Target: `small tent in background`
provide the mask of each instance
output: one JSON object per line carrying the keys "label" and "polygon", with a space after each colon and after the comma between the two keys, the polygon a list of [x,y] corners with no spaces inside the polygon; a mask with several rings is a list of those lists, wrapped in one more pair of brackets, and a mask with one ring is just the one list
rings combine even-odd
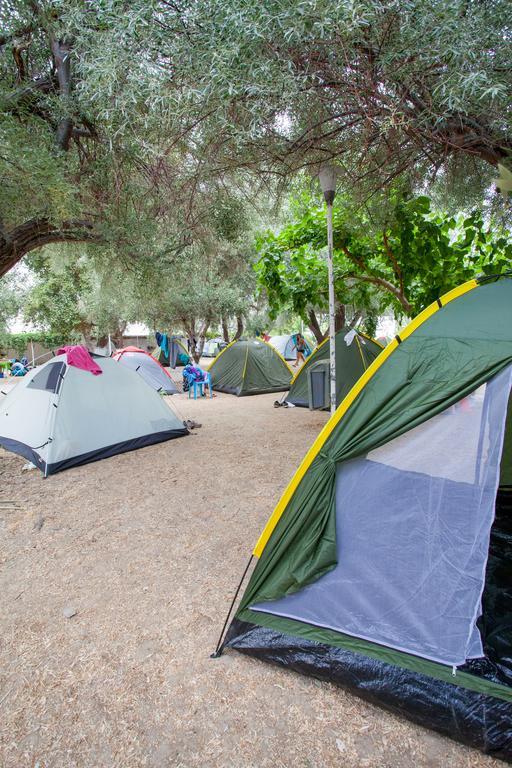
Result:
{"label": "small tent in background", "polygon": [[32,370],[0,403],[0,445],[30,460],[47,475],[72,467],[188,434],[188,430],[157,393],[148,386],[138,374],[110,358],[94,357],[93,362],[100,372],[100,376],[72,365],[69,351]]}
{"label": "small tent in background", "polygon": [[175,336],[168,337],[167,334],[162,334],[158,332],[155,334],[158,347],[153,351],[152,355],[162,366],[174,368],[179,367],[183,367],[187,365],[191,362],[191,358],[183,341],[179,338]]}
{"label": "small tent in background", "polygon": [[262,340],[256,339],[235,341],[222,350],[209,367],[209,371],[213,389],[219,391],[240,396],[286,391],[290,384],[292,373],[288,365],[273,346]]}
{"label": "small tent in background", "polygon": [[169,395],[179,392],[178,388],[170,375],[155,358],[137,347],[127,347],[117,350],[112,356],[113,359],[138,373],[151,387],[160,393]]}
{"label": "small tent in background", "polygon": [[217,356],[221,350],[227,346],[227,342],[225,342],[223,338],[218,337],[216,338],[210,339],[205,342],[202,354],[203,357],[211,357],[213,358]]}
{"label": "small tent in background", "polygon": [[[383,349],[381,346],[371,339],[356,331],[345,327],[336,334],[335,340],[336,362],[336,401],[338,406],[353,385]],[[309,397],[308,372],[311,366],[322,360],[329,361],[329,341],[327,337],[314,351],[295,375],[291,382],[290,391],[284,400],[296,406],[309,407]]]}
{"label": "small tent in background", "polygon": [[[273,345],[286,361],[294,361],[297,359],[296,344],[297,334],[286,335],[271,336],[269,343]],[[304,338],[305,344],[305,348],[304,357],[306,358],[310,356],[312,352],[312,348]]]}
{"label": "small tent in background", "polygon": [[512,758],[512,275],[472,280],[447,294],[425,310],[393,340],[364,373],[325,426],[289,484],[254,549],[258,561],[224,644],[263,659],[345,686],[396,713],[507,760]]}

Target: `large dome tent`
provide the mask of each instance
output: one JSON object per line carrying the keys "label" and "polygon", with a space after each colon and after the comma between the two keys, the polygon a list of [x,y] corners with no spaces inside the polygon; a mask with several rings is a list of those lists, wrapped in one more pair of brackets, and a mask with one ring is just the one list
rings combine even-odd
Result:
{"label": "large dome tent", "polygon": [[240,340],[233,342],[223,349],[212,362],[208,369],[213,389],[222,392],[242,396],[286,391],[289,387],[292,376],[292,371],[286,362],[272,345],[260,339]]}
{"label": "large dome tent", "polygon": [[[344,327],[335,335],[336,367],[336,404],[340,403],[357,380],[381,352],[382,348],[378,343],[356,330]],[[301,407],[307,407],[309,403],[308,380],[308,372],[313,365],[322,360],[329,361],[329,337],[316,347],[314,351],[294,376],[291,383],[289,392],[284,399],[288,403]]]}
{"label": "large dome tent", "polygon": [[58,354],[45,364],[30,371],[0,402],[0,446],[24,457],[35,464],[46,476],[68,468],[186,435],[188,431],[180,419],[163,400],[137,373],[109,358],[94,355],[93,362],[100,370],[100,376],[72,365],[68,354]]}
{"label": "large dome tent", "polygon": [[310,448],[275,509],[252,553],[258,560],[221,649],[228,647],[349,688],[372,702],[496,756],[512,760],[512,469],[512,273],[500,277],[475,279],[446,294],[422,312],[379,355],[352,388]]}
{"label": "large dome tent", "polygon": [[129,346],[116,351],[112,355],[113,359],[138,373],[151,387],[162,394],[172,395],[178,392],[178,387],[164,367],[151,355],[138,347]]}

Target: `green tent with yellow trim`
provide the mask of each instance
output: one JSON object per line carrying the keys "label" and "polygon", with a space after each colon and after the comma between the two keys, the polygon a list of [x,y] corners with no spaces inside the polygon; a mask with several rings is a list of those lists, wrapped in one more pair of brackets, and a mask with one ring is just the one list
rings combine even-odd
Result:
{"label": "green tent with yellow trim", "polygon": [[[368,337],[354,329],[344,327],[335,335],[336,373],[336,404],[340,403],[355,383],[383,349],[380,345]],[[322,360],[329,361],[329,337],[316,347],[314,351],[295,375],[291,383],[289,392],[285,399],[289,403],[298,406],[307,407],[309,403],[309,395],[308,372],[313,365]]]}
{"label": "green tent with yellow trim", "polygon": [[315,441],[283,495],[253,551],[258,561],[219,653],[225,646],[343,686],[375,703],[496,756],[512,761],[512,404],[512,272],[500,277],[471,280],[427,308],[381,352],[348,394]]}
{"label": "green tent with yellow trim", "polygon": [[208,370],[210,374],[213,389],[222,392],[242,396],[287,391],[292,377],[292,371],[284,359],[274,347],[261,339],[235,340],[222,350],[212,362]]}

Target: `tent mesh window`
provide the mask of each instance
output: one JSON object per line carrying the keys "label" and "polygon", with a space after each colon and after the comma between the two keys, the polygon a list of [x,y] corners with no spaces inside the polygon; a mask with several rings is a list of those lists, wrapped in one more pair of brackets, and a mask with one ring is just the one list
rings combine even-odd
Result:
{"label": "tent mesh window", "polygon": [[47,391],[54,393],[58,393],[65,367],[65,362],[55,362],[47,365],[31,379],[28,385],[29,388],[37,389]]}
{"label": "tent mesh window", "polygon": [[[459,666],[484,654],[483,642],[475,621],[483,613],[479,624],[487,627],[482,636],[489,646],[496,631],[490,614],[497,615],[491,603],[503,597],[504,579],[510,578],[499,563],[508,556],[510,519],[495,523],[488,564],[489,540],[500,474],[500,461],[512,372],[511,366],[470,395],[428,421],[362,457],[338,465],[336,489],[336,528],[343,533],[337,537],[338,564],[334,570],[295,594],[270,602],[250,606],[254,609],[324,627],[448,665]],[[386,510],[381,527],[375,526],[376,509]],[[487,567],[487,591],[481,601]],[[504,621],[512,619],[510,611]]]}

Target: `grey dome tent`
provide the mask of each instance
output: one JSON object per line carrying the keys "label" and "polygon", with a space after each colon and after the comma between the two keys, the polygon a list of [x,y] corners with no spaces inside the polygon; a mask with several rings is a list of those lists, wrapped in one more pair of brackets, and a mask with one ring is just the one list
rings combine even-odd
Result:
{"label": "grey dome tent", "polygon": [[261,339],[236,340],[222,350],[208,368],[211,377],[212,389],[240,396],[286,391],[290,384],[292,372],[287,363],[271,345]]}
{"label": "grey dome tent", "polygon": [[[290,361],[294,361],[297,359],[296,344],[297,334],[287,334],[285,335],[277,335],[271,337],[269,343],[276,348],[285,360]],[[304,357],[307,358],[312,354],[312,349],[306,340],[304,338],[305,348]]]}
{"label": "grey dome tent", "polygon": [[277,505],[252,553],[258,560],[228,633],[217,654],[226,646],[345,687],[394,712],[496,756],[512,761],[512,273],[469,281],[429,306],[381,352],[341,403],[311,447]]}
{"label": "grey dome tent", "polygon": [[170,375],[158,361],[153,356],[138,348],[131,346],[116,351],[112,356],[113,359],[138,373],[148,385],[162,394],[172,395],[179,391],[177,386]]}
{"label": "grey dome tent", "polygon": [[[380,345],[360,332],[344,327],[335,335],[336,365],[336,401],[338,406],[357,380],[369,366],[382,350]],[[308,372],[312,365],[321,360],[329,361],[329,337],[316,347],[312,355],[308,357],[305,363],[293,377],[288,395],[284,398],[286,402],[302,407],[309,407],[309,397]]]}
{"label": "grey dome tent", "polygon": [[62,354],[30,372],[0,403],[0,446],[30,460],[47,476],[61,470],[188,434],[188,430],[157,393],[149,387],[138,374],[110,358],[94,357],[94,362],[102,369],[102,375],[96,375],[68,364],[66,354]]}

